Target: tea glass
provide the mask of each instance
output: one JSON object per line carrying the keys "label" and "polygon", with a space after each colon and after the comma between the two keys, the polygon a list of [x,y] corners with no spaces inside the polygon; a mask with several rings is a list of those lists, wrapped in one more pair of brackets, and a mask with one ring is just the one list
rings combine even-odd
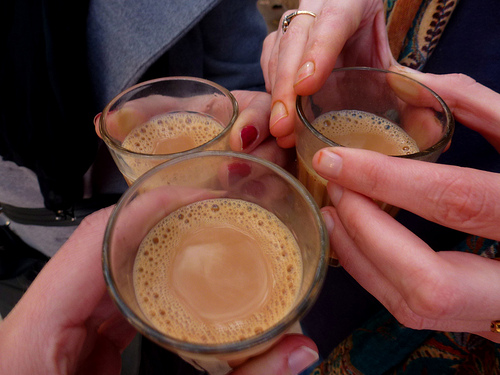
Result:
{"label": "tea glass", "polygon": [[[345,147],[326,136],[313,125],[318,117],[329,112],[348,111],[352,113],[366,113],[376,115],[390,126],[397,125],[418,145],[418,151],[407,154],[391,156],[431,162],[436,161],[451,140],[454,129],[454,119],[446,103],[432,90],[415,80],[404,75],[392,71],[363,67],[334,69],[320,90],[313,95],[297,97],[296,106],[299,119],[295,126],[298,179],[307,187],[319,206],[327,206],[330,202],[326,187],[327,181],[316,173],[312,167],[312,158],[317,151],[326,147]],[[398,212],[398,208],[379,201],[380,206],[393,216]],[[332,120],[328,127],[334,128],[340,125]]]}
{"label": "tea glass", "polygon": [[[228,151],[207,151],[186,154],[161,164],[142,175],[125,193],[119,201],[110,218],[105,235],[103,250],[103,268],[108,291],[121,312],[138,331],[157,344],[176,353],[199,369],[207,371],[212,375],[224,374],[250,357],[261,353],[277,342],[282,335],[293,330],[315,301],[325,278],[329,257],[329,239],[319,209],[311,196],[297,179],[278,166],[266,160],[245,154]],[[299,246],[302,260],[302,280],[297,297],[290,310],[268,329],[244,339],[222,344],[202,344],[185,341],[171,336],[157,329],[148,319],[139,305],[134,287],[133,276],[134,263],[141,241],[155,225],[171,212],[182,206],[214,197],[233,198],[256,204],[277,216],[290,230]]]}
{"label": "tea glass", "polygon": [[[171,159],[188,153],[206,150],[229,150],[229,133],[238,115],[238,103],[232,94],[225,88],[213,82],[203,79],[179,76],[156,79],[140,83],[125,90],[114,98],[104,109],[99,120],[99,131],[112,156],[120,171],[130,186],[139,176],[156,165]],[[217,136],[210,135],[200,144],[189,148],[171,152],[162,150],[158,152],[153,150],[143,151],[131,146],[126,140],[129,135],[147,123],[154,123],[156,128],[160,126],[154,120],[169,114],[191,114],[200,115],[209,120],[215,121],[221,129]]]}

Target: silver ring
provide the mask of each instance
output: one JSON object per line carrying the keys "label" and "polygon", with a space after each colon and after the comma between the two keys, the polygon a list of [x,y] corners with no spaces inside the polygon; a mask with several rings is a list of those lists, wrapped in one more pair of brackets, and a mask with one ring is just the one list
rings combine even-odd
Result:
{"label": "silver ring", "polygon": [[298,15],[308,15],[313,17],[317,17],[315,13],[308,11],[298,10],[291,13],[284,17],[281,27],[284,34],[286,32],[293,18]]}

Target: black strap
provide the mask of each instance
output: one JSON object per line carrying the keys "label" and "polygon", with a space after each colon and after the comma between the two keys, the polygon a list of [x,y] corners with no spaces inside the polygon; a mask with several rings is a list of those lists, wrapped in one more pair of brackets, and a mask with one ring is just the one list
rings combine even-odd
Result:
{"label": "black strap", "polygon": [[77,225],[88,215],[100,209],[116,203],[120,195],[116,194],[111,194],[107,195],[102,195],[95,198],[86,199],[76,204],[74,208],[66,210],[53,211],[46,208],[31,208],[19,207],[3,203],[0,203],[0,211],[7,216],[10,220],[20,224],[28,225],[51,226],[63,227],[64,226],[73,226]]}

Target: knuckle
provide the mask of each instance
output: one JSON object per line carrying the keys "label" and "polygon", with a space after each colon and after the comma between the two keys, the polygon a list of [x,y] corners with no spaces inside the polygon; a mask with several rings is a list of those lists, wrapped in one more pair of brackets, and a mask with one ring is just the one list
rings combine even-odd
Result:
{"label": "knuckle", "polygon": [[411,328],[427,328],[422,326],[423,322],[428,319],[437,320],[445,318],[457,313],[460,309],[460,301],[457,299],[456,288],[443,274],[431,273],[427,271],[424,276],[423,274],[413,280],[419,280],[418,284],[414,284],[414,286],[406,290],[405,297],[408,306],[407,310],[403,312],[402,323]]}
{"label": "knuckle", "polygon": [[385,170],[380,164],[376,162],[366,163],[363,169],[363,172],[361,176],[362,180],[363,192],[370,196],[377,197],[384,193],[387,189],[387,184]]}
{"label": "knuckle", "polygon": [[481,187],[476,180],[471,178],[462,173],[455,178],[434,186],[435,190],[429,195],[435,208],[434,213],[434,220],[448,225],[457,226],[464,229],[473,227],[479,217],[482,221],[489,216],[489,208],[491,206],[487,196],[489,191]]}
{"label": "knuckle", "polygon": [[296,47],[297,40],[302,39],[309,32],[305,28],[298,26],[296,20],[295,25],[292,21],[286,32],[282,36],[280,42],[280,47]]}
{"label": "knuckle", "polygon": [[352,17],[349,16],[352,10],[352,4],[346,3],[337,2],[334,6],[328,7],[323,7],[317,18],[317,22],[321,22],[327,24],[338,24],[338,22],[353,22]]}
{"label": "knuckle", "polygon": [[364,244],[366,237],[366,216],[363,210],[353,209],[346,208],[341,214],[343,222],[345,222],[345,226],[348,231],[350,237],[355,244]]}
{"label": "knuckle", "polygon": [[471,87],[477,85],[478,83],[475,79],[462,73],[453,73],[448,75],[449,78],[454,81],[454,84],[457,85],[457,84],[461,87]]}
{"label": "knuckle", "polygon": [[393,315],[398,321],[400,323],[406,327],[417,330],[425,329],[424,319],[418,315],[409,308],[407,304],[401,303],[393,308],[391,311]]}

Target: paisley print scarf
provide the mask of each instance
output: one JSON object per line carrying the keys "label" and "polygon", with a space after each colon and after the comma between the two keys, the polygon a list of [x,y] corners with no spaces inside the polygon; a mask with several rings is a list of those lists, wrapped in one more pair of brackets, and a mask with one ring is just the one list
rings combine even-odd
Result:
{"label": "paisley print scarf", "polygon": [[[500,375],[500,345],[473,334],[444,332],[425,330],[415,330],[402,326],[387,310],[383,309],[373,316],[336,347],[326,360],[313,370],[309,375],[362,375],[437,374],[441,375],[474,374]],[[454,10],[458,0],[384,0],[389,40],[392,54],[401,64],[421,71],[436,46]],[[456,250],[474,253],[485,257],[500,260],[500,247],[498,241],[489,240],[470,235]]]}

